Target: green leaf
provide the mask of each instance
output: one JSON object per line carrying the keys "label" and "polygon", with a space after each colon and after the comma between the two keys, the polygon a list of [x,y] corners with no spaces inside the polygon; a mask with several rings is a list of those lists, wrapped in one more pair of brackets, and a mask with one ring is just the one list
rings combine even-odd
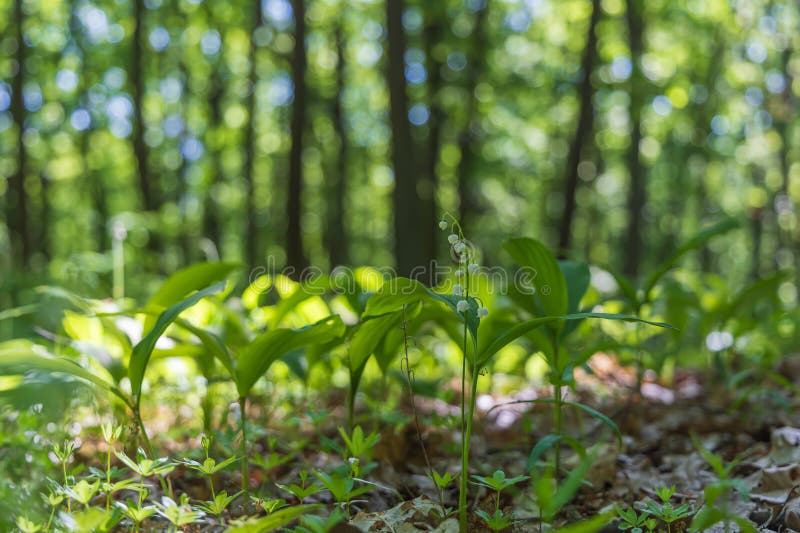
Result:
{"label": "green leaf", "polygon": [[739,221],[733,218],[729,218],[706,228],[696,234],[683,244],[676,249],[671,256],[661,263],[658,267],[647,279],[643,287],[643,296],[644,302],[649,301],[651,292],[660,279],[670,271],[684,255],[691,251],[702,247],[711,239],[716,236],[720,235],[739,227]]}
{"label": "green leaf", "polygon": [[241,351],[238,358],[235,371],[235,379],[239,396],[246,397],[253,386],[262,375],[267,372],[272,363],[285,354],[306,346],[326,343],[342,336],[346,328],[339,315],[331,315],[314,324],[298,329],[289,329],[281,328],[268,331],[259,335]]}
{"label": "green leaf", "polygon": [[467,328],[473,340],[473,346],[477,349],[478,328],[480,321],[477,315],[478,304],[474,297],[465,298],[470,306],[465,313],[457,312],[457,303],[465,297],[439,293],[428,288],[418,281],[406,278],[398,277],[386,281],[379,292],[374,295],[368,300],[364,314],[364,318],[384,315],[393,312],[402,310],[403,306],[409,306],[420,301],[424,301],[444,303],[458,316],[467,321]]}
{"label": "green leaf", "polygon": [[30,304],[17,307],[0,311],[0,321],[15,318],[29,314],[33,313],[37,310],[38,306],[37,304]]}
{"label": "green leaf", "polygon": [[401,324],[401,311],[397,311],[378,316],[370,317],[366,319],[358,325],[350,341],[349,350],[349,363],[351,372],[355,372],[363,368],[371,354],[376,350],[380,342],[392,328],[400,328]]}
{"label": "green leaf", "polygon": [[610,521],[611,517],[607,514],[602,514],[583,521],[566,526],[555,531],[554,533],[594,533],[603,529]]}
{"label": "green leaf", "polygon": [[69,359],[52,356],[39,347],[31,346],[25,346],[19,343],[13,343],[7,348],[0,344],[0,375],[12,375],[21,374],[34,370],[44,372],[54,372],[67,374],[85,381],[105,391],[115,395],[128,405],[130,405],[129,399],[118,389],[108,382]]}
{"label": "green leaf", "polygon": [[548,434],[540,439],[531,451],[531,452],[527,461],[527,468],[529,472],[534,470],[539,459],[545,452],[557,444],[562,439],[562,435]]}
{"label": "green leaf", "polygon": [[520,323],[501,333],[484,347],[479,354],[478,359],[479,365],[483,364],[501,349],[517,339],[543,325],[558,321],[561,317],[543,317],[536,318]]}
{"label": "green leaf", "polygon": [[549,316],[563,315],[568,313],[568,297],[566,281],[555,257],[545,245],[535,239],[527,238],[513,238],[506,241],[503,245],[519,267],[529,269],[534,291],[533,297],[541,310],[540,315]]}
{"label": "green leaf", "polygon": [[545,514],[546,516],[553,517],[572,499],[580,488],[589,469],[595,458],[595,453],[584,458],[579,465],[568,474],[565,480],[561,483],[553,496],[551,507]]}
{"label": "green leaf", "polygon": [[390,279],[385,282],[378,292],[371,296],[367,302],[363,316],[364,318],[374,316],[378,316],[402,310],[403,306],[412,304],[426,297],[428,293],[423,285],[419,281],[401,277],[396,277]]}
{"label": "green leaf", "polygon": [[223,341],[217,335],[180,318],[176,318],[175,324],[180,327],[187,330],[199,339],[208,353],[218,360],[228,372],[232,379],[235,373],[234,364],[229,352]]}
{"label": "green leaf", "polygon": [[156,343],[167,328],[182,312],[198,303],[202,298],[222,291],[226,287],[226,282],[220,282],[197,292],[185,299],[171,306],[158,316],[153,327],[149,332],[133,349],[130,360],[128,373],[135,405],[139,405],[141,398],[141,389],[147,365]]}
{"label": "green leaf", "polygon": [[559,261],[558,264],[561,270],[565,280],[567,290],[568,300],[567,313],[575,313],[579,311],[581,301],[589,287],[591,278],[591,274],[589,268],[585,263],[569,261]]}
{"label": "green leaf", "polygon": [[618,442],[621,446],[622,442],[622,435],[618,425],[607,416],[593,408],[582,403],[566,401],[562,405],[568,405],[584,411],[593,417],[599,420],[613,430],[617,436]]}
{"label": "green leaf", "polygon": [[[190,294],[223,280],[240,265],[234,263],[218,262],[207,262],[194,264],[179,270],[170,276],[156,291],[147,302],[145,307],[162,308],[167,308],[186,298]],[[148,317],[145,322],[144,332],[152,329],[156,319]]]}

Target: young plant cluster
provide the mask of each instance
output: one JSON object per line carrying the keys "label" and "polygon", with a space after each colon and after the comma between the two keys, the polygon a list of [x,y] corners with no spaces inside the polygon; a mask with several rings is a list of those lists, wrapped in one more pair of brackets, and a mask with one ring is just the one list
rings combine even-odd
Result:
{"label": "young plant cluster", "polygon": [[[281,527],[303,517],[295,531],[326,531],[336,522],[349,518],[365,494],[378,486],[365,478],[374,467],[372,452],[380,437],[358,425],[356,406],[361,384],[371,361],[386,380],[401,355],[413,404],[413,373],[408,356],[410,337],[418,333],[442,332],[460,352],[459,424],[460,462],[443,472],[433,470],[426,454],[427,471],[440,498],[442,520],[456,514],[460,531],[469,531],[471,515],[496,532],[510,527],[516,519],[500,505],[504,490],[530,490],[539,504],[541,523],[551,522],[578,490],[592,458],[586,443],[572,437],[564,428],[564,410],[574,408],[600,421],[621,437],[613,421],[593,408],[568,399],[575,369],[584,365],[600,347],[629,345],[625,337],[634,335],[635,354],[643,349],[642,332],[675,330],[655,313],[659,282],[682,255],[729,228],[725,226],[705,232],[682,248],[638,290],[622,276],[617,278],[628,305],[606,301],[590,287],[591,273],[586,263],[558,260],[544,244],[532,238],[511,238],[502,247],[518,268],[505,295],[494,289],[457,220],[446,213],[438,227],[447,232],[454,269],[435,289],[409,278],[376,279],[372,268],[357,269],[340,277],[317,276],[298,283],[278,274],[258,276],[236,297],[227,279],[237,266],[226,263],[200,263],[173,274],[142,307],[121,297],[113,302],[88,299],[54,287],[40,289],[69,303],[62,323],[66,340],[47,344],[21,340],[0,344],[0,374],[20,377],[32,372],[75,378],[109,397],[115,417],[124,416],[132,429],[122,450],[120,427],[102,426],[107,451],[103,470],[92,468],[78,479],[68,468],[75,451],[70,443],[52,449],[63,474],[44,496],[49,517],[43,522],[22,514],[15,525],[22,531],[52,531],[56,523],[77,530],[109,530],[119,524],[137,530],[148,520],[158,519],[175,529],[200,521],[247,532],[246,525]],[[344,368],[349,384],[341,446],[330,445],[342,458],[336,468],[301,468],[295,483],[276,485],[282,497],[266,494],[253,478],[253,468],[266,471],[293,460],[270,447],[268,456],[254,452],[257,427],[250,419],[254,405],[269,412],[262,379],[279,361],[307,390],[319,374]],[[526,472],[476,471],[470,457],[480,376],[493,368],[495,358],[513,342],[543,356],[553,395],[531,401],[549,406],[553,430],[531,448]],[[169,358],[189,359],[203,379],[202,424],[205,435],[217,434],[225,457],[215,456],[210,436],[201,438],[202,457],[173,460],[160,453],[147,432],[148,398],[160,382],[152,379]],[[660,506],[619,512],[628,529],[645,531],[654,523],[689,511],[680,507],[669,510],[670,493]],[[206,479],[210,498],[201,502],[175,493],[171,477],[179,467]],[[492,512],[470,507],[470,483],[495,493]],[[239,469],[238,491],[218,483],[235,464]],[[570,472],[562,459],[565,445],[584,460]],[[596,321],[633,324],[604,330],[619,334],[611,338],[589,325]],[[601,527],[609,519],[604,515],[587,522],[585,532]],[[458,498],[454,508],[447,498],[448,487],[458,481]],[[327,499],[334,503],[324,514],[319,503]],[[142,325],[139,332],[130,333],[131,323]],[[709,494],[709,501],[721,502],[720,495]],[[420,443],[425,446],[414,409]]]}

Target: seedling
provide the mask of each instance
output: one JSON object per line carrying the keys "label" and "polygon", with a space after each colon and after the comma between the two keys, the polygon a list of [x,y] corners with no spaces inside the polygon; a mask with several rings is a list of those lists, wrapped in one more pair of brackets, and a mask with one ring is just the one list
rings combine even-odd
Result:
{"label": "seedling", "polygon": [[[70,440],[66,440],[63,445],[55,444],[53,447],[53,452],[62,468],[63,478],[64,481],[63,488],[66,489],[70,486],[67,470],[67,466],[75,449],[75,443]],[[71,513],[71,504],[69,498],[67,501],[67,512]]]}
{"label": "seedling", "polygon": [[122,512],[122,513],[134,523],[134,527],[138,531],[141,523],[148,518],[156,514],[157,511],[155,507],[150,505],[146,506],[142,506],[140,497],[139,502],[134,502],[130,500],[126,500],[126,504],[116,500],[115,504]]}
{"label": "seedling", "polygon": [[657,519],[649,517],[648,513],[637,513],[635,509],[631,508],[625,509],[617,507],[616,511],[621,520],[618,529],[622,531],[628,531],[631,533],[645,533],[654,533],[657,525]]}
{"label": "seedling", "polygon": [[298,499],[300,504],[303,504],[305,499],[312,495],[324,490],[325,487],[317,483],[308,484],[308,473],[306,470],[302,470],[298,473],[300,480],[300,485],[294,484],[288,485],[276,484],[280,489],[290,493]]}
{"label": "seedling", "polygon": [[323,517],[312,515],[302,517],[300,521],[300,525],[293,530],[294,533],[327,533],[333,530],[336,525],[345,520],[345,515],[340,509],[335,509],[328,517]]}
{"label": "seedling", "polygon": [[456,478],[449,471],[442,475],[431,469],[429,476],[437,487],[442,517],[443,519],[450,514],[451,510],[445,507],[445,490]]}
{"label": "seedling", "polygon": [[156,503],[157,513],[169,521],[171,525],[170,532],[177,532],[178,528],[194,523],[200,519],[205,513],[192,509],[188,502],[188,498],[186,494],[181,495],[180,504],[168,497],[164,496],[161,504]]}
{"label": "seedling", "polygon": [[706,449],[699,441],[696,436],[692,434],[692,439],[695,447],[711,467],[718,479],[704,488],[705,504],[697,513],[691,523],[690,531],[695,532],[705,531],[713,525],[722,523],[726,533],[730,531],[731,523],[735,523],[743,533],[755,533],[756,529],[748,519],[732,512],[730,508],[730,500],[736,494],[746,498],[749,493],[747,485],[741,480],[732,478],[731,473],[733,469],[739,462],[741,458],[737,458],[726,464],[720,456]]}
{"label": "seedling", "polygon": [[485,511],[479,509],[477,513],[487,524],[494,531],[499,531],[511,525],[513,521],[513,515],[506,515],[500,508],[500,500],[502,491],[512,486],[529,479],[529,476],[519,476],[507,479],[505,473],[501,470],[496,470],[491,477],[486,477],[473,475],[473,483],[495,491],[496,495],[494,514],[490,515]]}
{"label": "seedling", "polygon": [[67,497],[88,508],[89,504],[100,488],[100,480],[98,480],[93,483],[89,483],[84,479],[82,479],[71,487],[65,487],[64,493]]}
{"label": "seedling", "polygon": [[42,525],[34,522],[23,516],[19,516],[16,521],[16,525],[22,533],[37,533],[42,531]]}
{"label": "seedling", "polygon": [[110,423],[106,423],[101,426],[102,435],[107,446],[105,478],[105,483],[103,486],[103,490],[106,494],[106,511],[110,510],[111,495],[113,490],[113,486],[111,482],[112,471],[111,464],[111,456],[113,449],[113,444],[119,440],[122,432],[122,426],[116,426]]}
{"label": "seedling", "polygon": [[259,506],[269,515],[273,513],[279,509],[286,506],[286,502],[283,498],[275,499],[269,499],[253,498],[254,502]]}
{"label": "seedling", "polygon": [[346,516],[350,516],[350,504],[353,499],[372,490],[373,486],[367,485],[355,488],[355,479],[350,475],[344,475],[339,472],[334,472],[330,474],[315,470],[314,474],[319,480],[330,492],[334,499],[345,511]]}

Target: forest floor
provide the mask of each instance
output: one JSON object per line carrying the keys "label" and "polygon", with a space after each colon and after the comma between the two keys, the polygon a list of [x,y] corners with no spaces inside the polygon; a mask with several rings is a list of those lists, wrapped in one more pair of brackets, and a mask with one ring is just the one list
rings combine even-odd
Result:
{"label": "forest floor", "polygon": [[[729,473],[736,489],[730,493],[729,512],[749,520],[760,531],[786,532],[800,531],[800,418],[795,394],[774,383],[743,378],[734,388],[699,371],[676,371],[671,388],[645,381],[641,395],[631,397],[636,371],[619,365],[614,358],[600,354],[591,360],[592,374],[576,372],[577,389],[568,393],[568,399],[588,404],[613,419],[621,431],[621,441],[606,424],[574,408],[564,411],[564,431],[581,442],[595,458],[576,497],[560,511],[553,525],[560,528],[616,507],[641,509],[646,501],[657,501],[658,488],[675,486],[672,505],[689,504],[693,514],[704,506],[704,489],[720,480],[698,449],[698,444],[732,466]],[[363,531],[458,533],[456,518],[444,522],[436,516],[440,508],[438,492],[430,478],[407,397],[394,423],[364,422],[365,428],[379,430],[382,439],[373,451],[376,466],[363,477],[376,485],[373,490],[352,503],[350,524]],[[518,391],[508,396],[479,395],[470,461],[471,472],[489,476],[499,468],[509,477],[528,474],[527,461],[532,449],[541,438],[552,432],[551,403],[523,403],[533,399],[550,397],[551,391],[545,387]],[[297,483],[299,470],[326,469],[343,459],[324,443],[337,439],[342,397],[330,397],[329,405],[317,407],[335,413],[301,437],[303,444],[287,454],[292,459],[270,468],[252,466],[251,487],[260,487],[263,494],[296,503],[274,485]],[[417,395],[415,401],[430,465],[439,473],[458,471],[460,434],[452,429],[461,413],[456,404]],[[535,532],[551,530],[540,526],[538,508],[528,481],[503,492],[501,509],[513,513],[517,523],[504,531]],[[181,467],[170,475],[176,490],[187,493],[194,499],[208,499],[206,483]],[[470,485],[471,508],[494,512],[495,495],[476,485]],[[789,381],[800,382],[800,362],[789,362],[782,373]],[[234,469],[219,484],[233,493],[241,481]],[[459,490],[455,481],[445,492],[445,505],[456,508]],[[561,457],[567,471],[577,466],[580,457],[566,448]],[[265,432],[254,449],[280,451],[285,443],[269,443]],[[179,457],[191,444],[174,441],[166,443],[171,456]],[[671,525],[670,533],[686,531],[692,515]],[[473,512],[469,531],[490,531]],[[304,501],[331,503],[328,492],[320,492]],[[281,434],[280,420],[273,419],[269,433]],[[92,462],[91,445],[83,446],[84,460]],[[619,520],[613,520],[602,531],[618,531]],[[726,531],[722,525],[705,531]],[[189,531],[219,531],[208,527]],[[727,531],[739,531],[734,524]]]}
{"label": "forest floor", "polygon": [[[635,382],[635,370],[619,366],[614,358],[600,355],[592,359],[593,375],[577,375],[578,387],[570,399],[591,405],[612,418],[620,427],[622,442],[601,422],[575,410],[565,411],[565,430],[597,454],[578,496],[560,512],[556,525],[575,523],[614,506],[640,509],[646,500],[658,501],[657,488],[674,486],[673,507],[686,503],[696,512],[704,503],[704,488],[720,480],[697,447],[697,443],[720,458],[725,465],[734,463],[729,474],[741,494],[732,494],[729,505],[730,514],[749,519],[759,530],[781,532],[800,531],[800,419],[793,396],[773,383],[742,380],[734,387],[722,387],[718,381],[699,372],[677,371],[672,388],[645,381],[641,395],[631,400],[630,391]],[[531,409],[531,403],[506,404],[550,395],[550,390],[522,390],[509,397],[478,397],[479,424],[475,428],[470,465],[482,475],[490,475],[496,469],[502,469],[509,477],[524,474],[531,449],[541,437],[551,432],[550,404],[541,404]],[[384,442],[376,459],[394,468],[377,468],[373,475],[381,484],[402,489],[409,499],[424,493],[430,500],[413,500],[422,510],[410,513],[408,503],[388,515],[379,508],[396,505],[391,495],[379,492],[370,496],[365,510],[351,522],[367,531],[455,531],[424,515],[425,509],[438,506],[438,496],[428,476],[416,433],[411,423],[403,433]],[[518,520],[512,531],[540,532],[538,509],[530,490],[526,486],[504,493],[501,506]],[[458,462],[457,456],[447,452],[460,436],[426,425],[423,433],[433,468],[441,473]],[[427,415],[459,412],[454,406],[417,398],[419,410]],[[472,485],[473,505],[492,514],[495,495]],[[800,365],[793,369],[790,361],[783,370],[790,380],[800,379]],[[685,531],[692,516],[671,524],[670,532]],[[490,531],[476,516],[471,531]],[[458,490],[454,487],[447,494],[448,505],[455,505]],[[577,466],[578,455],[565,458],[567,469]],[[613,521],[603,531],[618,531],[618,521]],[[721,524],[706,531],[727,531]],[[387,517],[398,520],[386,527]],[[739,531],[735,524],[728,531]]]}

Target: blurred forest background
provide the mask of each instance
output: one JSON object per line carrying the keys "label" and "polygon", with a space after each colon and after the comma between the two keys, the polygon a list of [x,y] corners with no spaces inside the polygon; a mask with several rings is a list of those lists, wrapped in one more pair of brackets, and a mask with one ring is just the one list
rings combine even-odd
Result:
{"label": "blurred forest background", "polygon": [[[716,240],[693,259],[697,267],[743,281],[779,269],[796,270],[800,233],[795,207],[800,201],[800,144],[796,114],[800,85],[800,10],[794,0],[233,0],[0,0],[0,307],[10,304],[19,290],[45,279],[98,295],[110,295],[114,253],[125,259],[128,294],[145,294],[148,281],[190,262],[218,257],[254,267],[273,257],[277,266],[396,265],[401,274],[448,251],[436,223],[444,209],[460,217],[468,238],[484,249],[507,235],[535,235],[571,256],[636,275],[664,258],[680,240],[725,215],[743,219],[745,229]],[[795,283],[786,283],[779,294],[788,306],[796,302]]]}

